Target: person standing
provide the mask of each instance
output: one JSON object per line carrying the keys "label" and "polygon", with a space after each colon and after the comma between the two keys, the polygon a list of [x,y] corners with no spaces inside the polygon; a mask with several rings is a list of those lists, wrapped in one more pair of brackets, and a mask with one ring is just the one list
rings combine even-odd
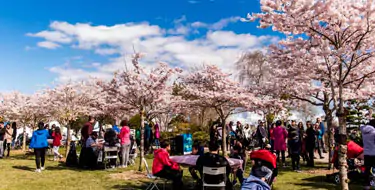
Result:
{"label": "person standing", "polygon": [[140,146],[141,138],[141,132],[139,128],[137,130],[136,128],[135,137],[135,138],[137,146]]}
{"label": "person standing", "polygon": [[44,171],[45,161],[45,157],[46,149],[48,146],[48,141],[49,135],[48,130],[44,129],[44,124],[43,122],[39,122],[38,125],[38,130],[34,131],[32,137],[29,147],[30,149],[34,149],[36,165],[36,169],[37,168],[35,172],[40,173],[43,169]]}
{"label": "person standing", "polygon": [[324,142],[325,138],[324,140],[325,131],[325,127],[324,122],[321,121],[321,118],[317,118],[317,123],[319,124],[319,128],[321,132],[321,137],[318,141],[320,148],[322,148],[323,152],[323,153],[327,153],[326,149],[325,148],[325,140]]}
{"label": "person standing", "polygon": [[285,166],[285,157],[286,145],[286,141],[288,134],[287,130],[283,127],[282,126],[281,127],[282,123],[279,119],[276,123],[276,127],[273,132],[275,139],[274,144],[274,148],[276,152],[277,156],[277,160],[279,163],[280,159],[280,154],[281,152],[282,161],[282,165]]}
{"label": "person standing", "polygon": [[89,115],[88,123],[87,121],[83,127],[82,126],[81,132],[81,136],[83,144],[85,144],[85,143],[93,131],[93,125],[95,122],[95,121],[94,117],[90,116]]}
{"label": "person standing", "polygon": [[154,129],[155,133],[154,131],[155,137],[155,144],[157,149],[160,148],[160,140],[159,142],[160,136],[160,128],[158,123],[157,121],[154,127]]}
{"label": "person standing", "polygon": [[301,152],[301,156],[304,162],[307,162],[307,157],[306,148],[305,144],[306,146],[305,137],[305,130],[302,122],[300,122],[298,123],[299,135],[300,144],[301,148],[300,146]]}
{"label": "person standing", "polygon": [[11,144],[12,148],[13,150],[15,146],[15,143],[17,135],[17,126],[16,122],[13,122],[12,125],[13,132],[12,137],[12,146]]}
{"label": "person standing", "polygon": [[88,160],[85,156],[86,156],[86,153],[88,153],[88,149],[86,149],[86,142],[89,137],[91,134],[93,130],[93,124],[95,123],[95,119],[91,116],[89,116],[88,120],[85,124],[81,129],[81,142],[82,148],[79,157],[79,164],[81,167],[85,167],[86,165],[85,161]]}
{"label": "person standing", "polygon": [[146,122],[145,121],[144,128],[144,150],[147,155],[150,149],[150,145],[151,133],[151,129],[148,123]]}
{"label": "person standing", "polygon": [[130,129],[128,126],[128,122],[127,120],[123,120],[120,124],[122,128],[121,128],[119,136],[120,140],[121,148],[121,153],[120,162],[121,166],[120,167],[126,168],[128,164],[129,158],[131,141],[130,140]]}
{"label": "person standing", "polygon": [[4,154],[4,141],[5,133],[4,122],[0,122],[0,158],[3,158]]}
{"label": "person standing", "polygon": [[322,150],[321,143],[321,139],[323,138],[322,134],[323,135],[319,125],[317,122],[315,125],[316,140],[315,141],[316,149],[320,157],[320,159],[324,159],[323,155],[322,157],[322,153],[321,150]]}
{"label": "person standing", "polygon": [[52,134],[53,142],[52,146],[53,145],[54,161],[58,160],[57,159],[57,158],[61,159],[63,157],[59,152],[59,146],[61,146],[61,141],[62,137],[60,128],[59,127],[55,127],[53,132]]}
{"label": "person standing", "polygon": [[276,126],[276,124],[274,123],[272,124],[271,125],[271,126],[269,130],[270,144],[271,146],[270,151],[273,152],[274,152],[274,140],[275,142],[274,133],[274,129]]}
{"label": "person standing", "polygon": [[361,126],[361,130],[363,139],[364,151],[364,164],[366,169],[365,170],[365,189],[370,189],[370,182],[371,168],[375,168],[375,121],[373,118],[367,125]]}
{"label": "person standing", "polygon": [[315,138],[316,134],[314,129],[310,121],[307,121],[306,124],[306,133],[305,142],[306,142],[305,146],[307,154],[307,166],[314,167],[314,154],[315,142]]}
{"label": "person standing", "polygon": [[243,130],[244,132],[244,145],[245,147],[249,147],[251,139],[252,133],[252,131],[249,124],[246,124]]}
{"label": "person standing", "polygon": [[11,144],[12,142],[13,130],[10,124],[11,123],[7,123],[6,127],[5,128],[4,146],[4,150],[8,151],[7,152],[6,158],[7,157],[9,157],[10,153]]}
{"label": "person standing", "polygon": [[259,125],[257,129],[256,136],[258,140],[260,148],[263,149],[264,149],[264,148],[266,144],[267,135],[266,131],[264,127],[264,123],[265,122],[261,121],[260,120]]}
{"label": "person standing", "polygon": [[300,145],[299,129],[296,125],[296,121],[292,121],[292,125],[290,127],[288,131],[288,142],[290,150],[290,155],[292,162],[292,169],[295,171],[299,172],[300,170],[300,150],[301,146]]}

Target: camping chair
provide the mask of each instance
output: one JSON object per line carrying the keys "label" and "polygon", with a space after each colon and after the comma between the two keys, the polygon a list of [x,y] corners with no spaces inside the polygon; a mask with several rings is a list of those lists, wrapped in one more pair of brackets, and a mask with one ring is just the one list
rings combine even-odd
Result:
{"label": "camping chair", "polygon": [[[204,187],[226,187],[226,167],[205,167],[204,165],[203,170],[202,180],[203,184],[203,190],[206,188]],[[205,175],[211,175],[215,176],[224,175],[224,181],[218,184],[209,184],[205,182]]]}
{"label": "camping chair", "polygon": [[159,190],[159,188],[157,186],[157,181],[159,180],[163,180],[164,184],[163,185],[163,190],[165,190],[165,185],[167,181],[166,179],[164,180],[158,177],[153,175],[150,171],[149,166],[148,168],[148,164],[145,158],[142,159],[142,160],[144,163],[146,168],[148,180],[149,179],[153,181],[148,185],[149,186],[145,189],[148,190],[152,190],[154,189]]}
{"label": "camping chair", "polygon": [[104,146],[103,152],[104,150],[104,156],[103,161],[105,169],[107,169],[107,164],[111,162],[113,160],[117,161],[116,162],[116,166],[117,165],[118,153],[118,147],[114,146]]}

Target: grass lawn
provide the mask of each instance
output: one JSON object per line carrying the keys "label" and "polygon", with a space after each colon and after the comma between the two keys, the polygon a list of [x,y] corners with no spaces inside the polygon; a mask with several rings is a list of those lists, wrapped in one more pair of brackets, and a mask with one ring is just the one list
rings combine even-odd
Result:
{"label": "grass lawn", "polygon": [[[41,173],[35,173],[35,162],[33,156],[26,156],[18,151],[13,151],[10,158],[0,160],[0,176],[4,177],[0,184],[0,189],[14,190],[24,189],[22,190],[35,189],[61,189],[67,190],[74,189],[86,189],[90,190],[111,189],[145,189],[148,184],[144,174],[136,172],[138,167],[134,166],[123,169],[92,171],[81,170],[77,169],[64,167],[63,163],[60,163],[51,161],[52,157],[48,157],[46,163],[46,170]],[[298,173],[285,169],[281,168],[277,180],[274,185],[274,190],[315,189],[340,189],[339,186],[325,182],[325,175],[321,173],[324,172],[323,165],[319,165],[314,174],[305,170],[303,173]],[[193,185],[193,182],[186,168],[184,170],[184,181],[187,186]],[[152,159],[150,156],[148,159],[149,166],[152,166]],[[351,189],[362,189],[358,186],[352,185]],[[244,176],[247,177],[249,172],[249,168]]]}

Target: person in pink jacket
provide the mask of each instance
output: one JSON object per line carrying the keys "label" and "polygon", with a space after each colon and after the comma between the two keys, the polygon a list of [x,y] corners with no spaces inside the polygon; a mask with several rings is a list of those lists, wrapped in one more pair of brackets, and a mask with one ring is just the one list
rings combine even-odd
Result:
{"label": "person in pink jacket", "polygon": [[281,161],[280,160],[280,152],[282,157],[282,163],[284,167],[285,165],[285,157],[286,145],[286,141],[288,134],[287,130],[283,127],[281,126],[282,124],[280,120],[279,119],[276,123],[276,126],[273,131],[274,139],[274,150],[276,151],[277,157],[277,162]]}
{"label": "person in pink jacket", "polygon": [[121,167],[125,167],[126,169],[129,159],[130,147],[131,143],[130,138],[130,128],[127,126],[128,124],[127,120],[123,120],[120,125],[121,125],[122,129],[121,127],[120,133],[118,136],[120,140],[121,148],[121,158],[120,156]]}
{"label": "person in pink jacket", "polygon": [[156,147],[159,148],[160,148],[160,140],[159,142],[160,136],[160,128],[158,122],[157,122],[154,127],[155,141]]}

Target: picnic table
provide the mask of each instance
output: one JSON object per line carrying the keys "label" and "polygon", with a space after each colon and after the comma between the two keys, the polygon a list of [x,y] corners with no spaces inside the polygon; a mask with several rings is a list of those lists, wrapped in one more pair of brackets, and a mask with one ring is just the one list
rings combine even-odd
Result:
{"label": "picnic table", "polygon": [[[171,156],[170,159],[175,162],[182,165],[191,166],[195,166],[199,155],[185,155],[181,156]],[[242,169],[243,160],[231,158],[227,158],[228,161],[232,169]]]}

